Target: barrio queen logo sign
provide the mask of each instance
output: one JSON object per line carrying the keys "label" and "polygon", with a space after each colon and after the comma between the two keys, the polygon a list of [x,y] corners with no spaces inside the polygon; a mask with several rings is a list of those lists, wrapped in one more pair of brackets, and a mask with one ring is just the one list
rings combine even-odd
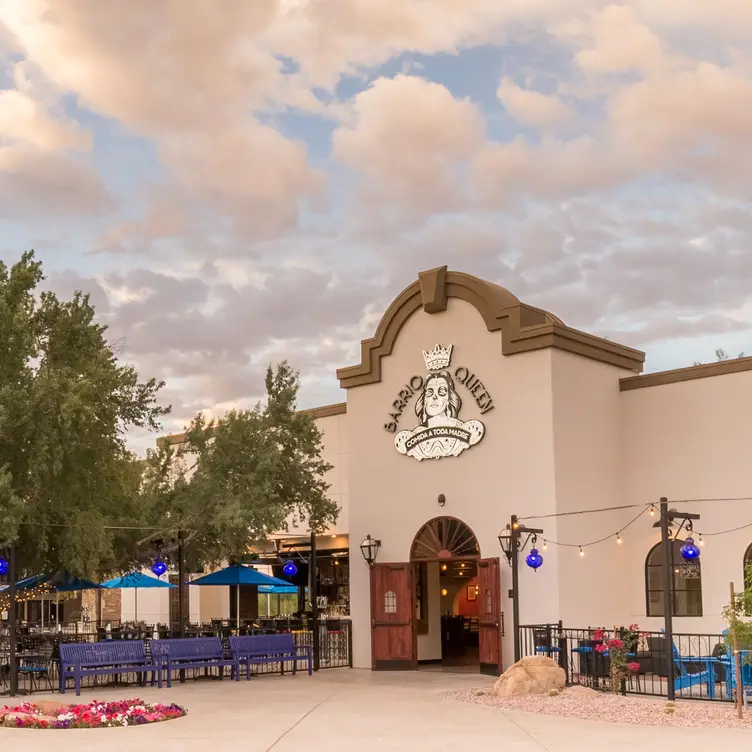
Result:
{"label": "barrio queen logo sign", "polygon": [[[414,375],[401,391],[392,405],[394,412],[390,412],[390,421],[383,426],[388,431],[396,434],[394,441],[397,451],[418,460],[458,456],[465,450],[479,443],[485,434],[485,425],[479,420],[464,421],[460,418],[463,402],[455,384],[459,383],[468,390],[478,406],[482,415],[494,409],[493,400],[481,380],[465,366],[456,367],[453,376],[450,369],[453,346],[443,347],[437,344],[432,350],[422,352],[428,374],[424,376]],[[420,424],[409,430],[397,431],[400,417],[415,396],[414,411]]]}

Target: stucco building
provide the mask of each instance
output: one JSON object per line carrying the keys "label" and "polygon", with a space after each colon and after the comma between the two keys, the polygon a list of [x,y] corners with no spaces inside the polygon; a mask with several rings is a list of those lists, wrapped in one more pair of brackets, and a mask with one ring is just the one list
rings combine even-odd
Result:
{"label": "stucco building", "polygon": [[[551,313],[523,304],[508,290],[472,276],[441,268],[424,272],[389,305],[373,336],[361,344],[361,362],[337,371],[347,402],[311,411],[323,433],[326,459],[334,465],[328,482],[343,512],[329,535],[350,541],[349,601],[355,667],[412,668],[419,662],[447,659],[452,648],[452,617],[474,634],[475,660],[486,671],[512,662],[510,571],[497,538],[513,513],[544,530],[537,543],[545,562],[536,572],[523,565],[520,580],[521,623],[563,622],[572,627],[638,623],[645,629],[662,627],[663,592],[660,579],[649,563],[659,537],[649,505],[663,497],[700,516],[695,537],[704,531],[701,577],[686,581],[678,569],[675,584],[675,630],[688,633],[719,632],[730,580],[741,586],[752,527],[716,537],[706,535],[752,523],[749,462],[752,451],[747,405],[752,404],[752,358],[643,375],[643,352],[571,328]],[[368,534],[382,542],[374,567],[367,567],[359,546]]]}

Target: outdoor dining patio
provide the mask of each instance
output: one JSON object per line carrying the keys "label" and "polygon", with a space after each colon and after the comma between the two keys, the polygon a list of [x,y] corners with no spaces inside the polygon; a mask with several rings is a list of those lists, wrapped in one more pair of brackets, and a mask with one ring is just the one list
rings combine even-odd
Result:
{"label": "outdoor dining patio", "polygon": [[[184,584],[199,587],[230,587],[235,599],[232,619],[225,617],[195,622],[186,619],[183,625],[138,620],[138,591],[146,589],[181,589],[174,584],[138,571],[130,572],[106,582],[97,583],[65,574],[28,576],[15,584],[17,594],[37,589],[47,594],[70,594],[78,591],[127,589],[134,591],[134,620],[94,620],[17,622],[12,636],[9,619],[0,624],[0,693],[11,694],[13,673],[20,694],[55,690],[59,686],[61,646],[76,644],[116,644],[121,641],[143,643],[145,654],[149,658],[152,642],[173,640],[177,638],[216,639],[224,655],[229,656],[231,640],[240,636],[289,635],[297,649],[316,650],[316,668],[344,667],[352,666],[351,631],[349,620],[326,619],[313,621],[307,613],[292,617],[259,616],[252,618],[241,617],[240,588],[249,587],[255,593],[261,588],[267,599],[276,592],[288,594],[291,588],[289,583],[244,565],[232,565]],[[84,678],[83,687],[139,683],[142,671],[108,672]],[[222,679],[228,672],[226,665],[211,675],[205,671],[193,668],[180,670],[180,679]],[[280,667],[259,662],[250,668],[254,675],[292,669],[290,661],[283,661]]]}
{"label": "outdoor dining patio", "polygon": [[[737,659],[729,646],[725,634],[674,634],[670,648],[663,632],[640,631],[634,644],[628,647],[628,660],[636,667],[626,677],[619,691],[623,693],[653,696],[668,696],[668,689],[672,685],[676,699],[692,699],[727,702],[733,702],[737,696]],[[520,626],[520,643],[523,656],[542,655],[554,659],[565,671],[568,685],[579,685],[607,691],[612,691],[611,667],[608,650],[598,650],[604,643],[602,630],[591,628],[577,629],[567,628],[560,624],[542,624]],[[740,650],[739,655],[743,695],[746,701],[748,693],[752,692],[752,651]],[[629,630],[616,628],[607,633],[608,637],[617,639]]]}

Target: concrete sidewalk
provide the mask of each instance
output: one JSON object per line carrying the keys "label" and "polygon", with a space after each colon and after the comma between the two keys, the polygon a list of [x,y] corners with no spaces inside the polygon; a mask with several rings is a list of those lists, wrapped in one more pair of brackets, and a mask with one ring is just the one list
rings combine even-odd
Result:
{"label": "concrete sidewalk", "polygon": [[[139,697],[146,701],[175,701],[187,707],[188,715],[183,719],[141,727],[58,731],[0,729],[0,742],[34,750],[54,748],[58,752],[99,749],[109,752],[132,752],[135,744],[161,750],[199,751],[240,749],[246,752],[299,752],[305,749],[355,752],[503,750],[507,752],[588,752],[592,750],[656,752],[674,748],[687,752],[706,752],[710,748],[734,752],[752,747],[752,732],[739,730],[652,728],[581,721],[507,711],[457,702],[438,697],[439,691],[488,686],[492,680],[483,676],[430,672],[380,673],[347,669],[325,670],[313,676],[262,677],[248,682],[189,681],[172,689],[130,688],[82,692],[81,700]],[[66,694],[67,702],[76,702],[74,693]]]}

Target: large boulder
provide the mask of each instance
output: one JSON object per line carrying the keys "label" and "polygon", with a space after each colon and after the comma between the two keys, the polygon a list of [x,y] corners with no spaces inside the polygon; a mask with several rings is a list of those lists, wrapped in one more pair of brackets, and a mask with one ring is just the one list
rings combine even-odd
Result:
{"label": "large boulder", "polygon": [[524,658],[509,668],[496,682],[491,691],[492,696],[507,697],[530,694],[545,694],[554,689],[560,691],[564,689],[566,681],[565,671],[553,660],[544,656],[533,656]]}

